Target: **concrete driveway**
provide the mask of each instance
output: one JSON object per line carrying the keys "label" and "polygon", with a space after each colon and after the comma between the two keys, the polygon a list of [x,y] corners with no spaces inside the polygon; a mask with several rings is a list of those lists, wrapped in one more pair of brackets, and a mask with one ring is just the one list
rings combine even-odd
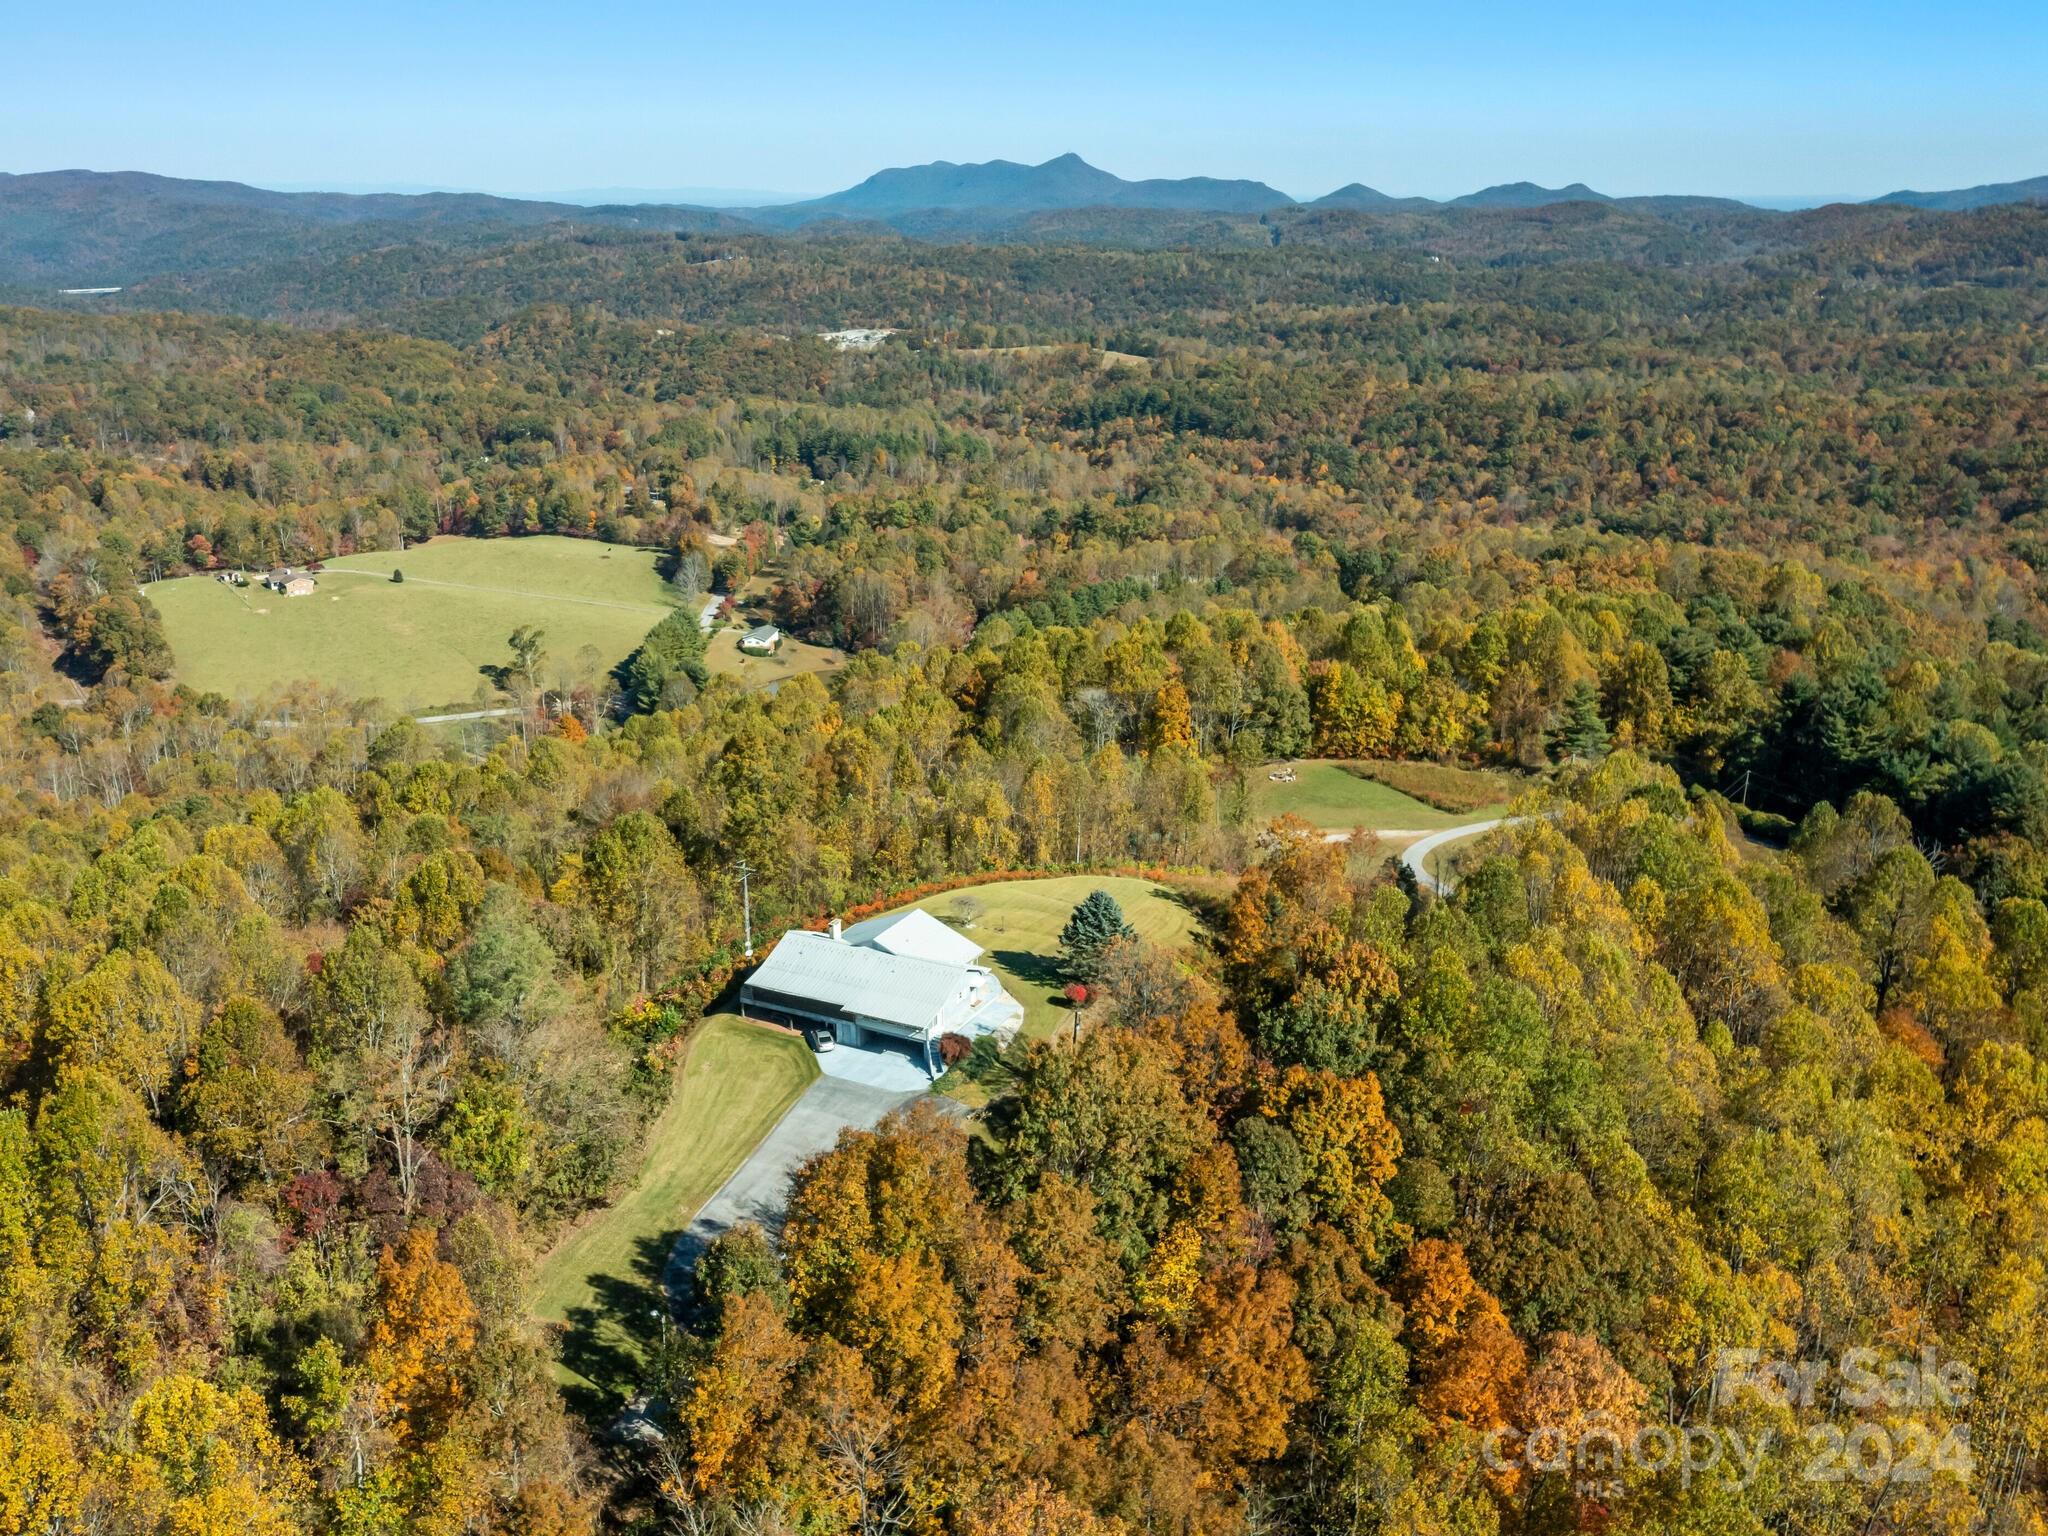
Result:
{"label": "concrete driveway", "polygon": [[915,1094],[929,1089],[933,1081],[923,1065],[921,1048],[912,1046],[853,1046],[839,1044],[816,1057],[821,1070],[828,1076],[882,1090]]}
{"label": "concrete driveway", "polygon": [[698,1259],[714,1239],[737,1224],[751,1221],[773,1232],[782,1219],[792,1174],[804,1160],[835,1145],[843,1128],[874,1128],[886,1115],[911,1103],[928,1090],[924,1087],[905,1092],[826,1074],[811,1085],[722,1188],[705,1205],[677,1241],[664,1268],[663,1284],[673,1310],[681,1311],[692,1304],[691,1274]]}

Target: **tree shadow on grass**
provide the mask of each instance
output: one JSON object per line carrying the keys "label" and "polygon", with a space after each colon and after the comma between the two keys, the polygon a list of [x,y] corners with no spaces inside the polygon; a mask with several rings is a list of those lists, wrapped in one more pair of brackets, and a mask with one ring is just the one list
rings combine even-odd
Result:
{"label": "tree shadow on grass", "polygon": [[583,1380],[563,1385],[563,1396],[568,1407],[594,1429],[607,1424],[627,1399],[654,1387],[649,1366],[659,1341],[669,1305],[661,1283],[667,1259],[680,1231],[670,1231],[637,1239],[628,1274],[587,1276],[594,1299],[590,1305],[570,1309],[556,1333],[556,1358]]}
{"label": "tree shadow on grass", "polygon": [[1206,896],[1192,889],[1156,884],[1148,888],[1148,894],[1185,911],[1201,925],[1209,922],[1220,908],[1227,905],[1227,899]]}
{"label": "tree shadow on grass", "polygon": [[1041,994],[1045,1002],[1056,1007],[1069,1006],[1064,994],[1065,981],[1056,958],[1019,950],[991,950],[988,955],[1024,988]]}
{"label": "tree shadow on grass", "polygon": [[1007,950],[990,950],[991,958],[1021,982],[1032,987],[1043,987],[1056,990],[1063,984],[1057,959],[1027,951]]}

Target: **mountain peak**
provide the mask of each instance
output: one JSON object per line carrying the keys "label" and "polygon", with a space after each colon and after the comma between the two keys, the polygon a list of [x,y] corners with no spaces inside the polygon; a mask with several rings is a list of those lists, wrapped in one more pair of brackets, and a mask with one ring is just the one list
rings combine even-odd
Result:
{"label": "mountain peak", "polygon": [[1532,208],[1571,202],[1608,202],[1613,200],[1578,181],[1561,188],[1547,188],[1528,181],[1519,181],[1490,187],[1452,200],[1448,206],[1468,208]]}
{"label": "mountain peak", "polygon": [[1358,182],[1353,182],[1310,202],[1307,206],[1318,208],[1345,209],[1363,211],[1393,211],[1430,208],[1439,206],[1427,198],[1391,196]]}
{"label": "mountain peak", "polygon": [[879,171],[853,188],[808,202],[760,212],[783,222],[801,222],[817,217],[887,218],[911,213],[971,211],[1009,215],[1088,207],[1191,209],[1221,212],[1262,212],[1291,203],[1291,198],[1260,182],[1196,178],[1129,181],[1087,163],[1078,153],[1068,152],[1035,166],[1004,160],[959,164],[943,161]]}

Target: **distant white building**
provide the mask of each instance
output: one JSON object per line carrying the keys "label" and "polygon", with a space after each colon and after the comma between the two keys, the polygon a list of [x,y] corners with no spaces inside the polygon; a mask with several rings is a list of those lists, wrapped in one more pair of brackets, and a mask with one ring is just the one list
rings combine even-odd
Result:
{"label": "distant white building", "polygon": [[935,1040],[951,1032],[971,1039],[986,1034],[1006,1043],[1022,1025],[1023,1009],[988,968],[978,963],[981,946],[917,908],[843,928],[835,918],[828,933],[791,929],[741,987],[742,1011],[829,1029],[841,1045],[883,1047],[893,1044],[910,1047],[933,1077],[939,1073]]}
{"label": "distant white building", "polygon": [[751,654],[770,654],[779,648],[783,636],[777,626],[763,623],[750,629],[739,639],[739,649]]}
{"label": "distant white building", "polygon": [[894,328],[853,328],[817,333],[818,337],[831,343],[839,350],[873,351],[877,349],[885,339],[897,333]]}
{"label": "distant white building", "polygon": [[270,571],[264,578],[264,587],[286,596],[298,596],[311,595],[316,589],[316,581],[310,572],[292,567],[280,567]]}

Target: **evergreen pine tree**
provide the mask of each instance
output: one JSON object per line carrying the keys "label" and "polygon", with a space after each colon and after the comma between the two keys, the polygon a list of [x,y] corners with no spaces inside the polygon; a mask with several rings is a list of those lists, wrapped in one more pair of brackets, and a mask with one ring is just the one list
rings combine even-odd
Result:
{"label": "evergreen pine tree", "polygon": [[1551,746],[1553,755],[1588,760],[1599,757],[1608,749],[1609,733],[1600,712],[1598,693],[1590,682],[1582,680],[1574,685],[1564,701],[1562,717],[1552,733]]}
{"label": "evergreen pine tree", "polygon": [[1106,890],[1097,889],[1089,894],[1073,911],[1059,936],[1062,972],[1071,979],[1086,982],[1093,981],[1099,971],[1104,953],[1118,939],[1135,937],[1135,931],[1125,918],[1120,906]]}
{"label": "evergreen pine tree", "polygon": [[670,684],[680,677],[701,688],[709,676],[704,660],[707,641],[693,611],[677,610],[658,622],[623,666],[623,682],[636,707],[650,712],[673,701],[666,697]]}

